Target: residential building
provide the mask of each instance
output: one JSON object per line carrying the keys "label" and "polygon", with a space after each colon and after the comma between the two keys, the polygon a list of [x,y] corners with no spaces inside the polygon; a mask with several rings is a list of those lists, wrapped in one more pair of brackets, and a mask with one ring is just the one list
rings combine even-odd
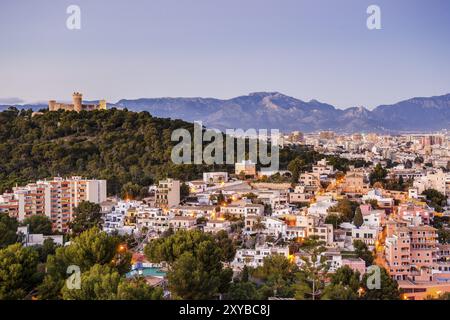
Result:
{"label": "residential building", "polygon": [[289,249],[286,245],[286,247],[273,246],[263,245],[261,246],[256,246],[255,249],[237,249],[235,257],[231,264],[234,270],[241,270],[246,264],[246,266],[255,268],[263,265],[264,258],[269,257],[273,255],[280,255],[289,258]]}
{"label": "residential building", "polygon": [[180,216],[175,216],[169,219],[169,226],[175,231],[182,229],[186,229],[188,230],[196,228],[196,220],[198,220],[194,217]]}
{"label": "residential building", "polygon": [[216,183],[227,182],[228,180],[228,173],[226,172],[204,172],[203,175],[203,181],[206,183]]}
{"label": "residential building", "polygon": [[52,180],[44,180],[21,187],[14,187],[12,193],[3,194],[1,198],[0,209],[8,211],[10,215],[16,217],[20,222],[31,215],[46,215],[52,222],[52,226],[55,231],[68,232],[68,223],[72,220],[75,208],[83,201],[87,201],[99,204],[106,200],[107,189],[106,180],[90,180],[75,176],[70,178],[65,178],[57,177]]}
{"label": "residential building", "polygon": [[180,181],[178,180],[168,179],[160,181],[156,189],[155,194],[155,206],[167,209],[179,205],[180,201]]}
{"label": "residential building", "polygon": [[246,176],[255,176],[256,174],[256,164],[249,160],[243,160],[243,161],[239,163],[235,163],[235,173],[236,175],[240,175],[242,173]]}
{"label": "residential building", "polygon": [[216,233],[220,231],[224,231],[229,232],[231,224],[229,221],[225,220],[219,220],[215,219],[217,220],[210,220],[206,222],[206,226],[204,227],[203,231],[206,232]]}
{"label": "residential building", "polygon": [[51,235],[35,234],[31,234],[29,231],[29,226],[27,225],[25,226],[18,227],[17,232],[20,236],[22,241],[22,245],[26,247],[31,246],[39,245],[43,245],[46,239],[51,239],[55,245],[63,246],[64,242],[63,235]]}

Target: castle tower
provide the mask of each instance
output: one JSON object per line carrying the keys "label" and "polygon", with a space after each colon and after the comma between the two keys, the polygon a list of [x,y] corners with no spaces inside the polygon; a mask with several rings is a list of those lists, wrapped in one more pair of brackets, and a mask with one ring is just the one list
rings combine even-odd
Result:
{"label": "castle tower", "polygon": [[79,112],[82,110],[82,94],[78,92],[74,92],[73,95],[73,101],[74,111]]}
{"label": "castle tower", "polygon": [[50,100],[48,105],[49,111],[56,111],[56,101],[54,100]]}
{"label": "castle tower", "polygon": [[107,105],[106,100],[100,100],[99,103],[98,109],[101,110],[105,110],[107,109]]}

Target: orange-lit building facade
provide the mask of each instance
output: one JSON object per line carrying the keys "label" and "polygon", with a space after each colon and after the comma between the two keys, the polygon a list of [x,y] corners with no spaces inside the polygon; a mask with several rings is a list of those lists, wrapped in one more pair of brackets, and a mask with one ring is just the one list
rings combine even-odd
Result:
{"label": "orange-lit building facade", "polygon": [[385,246],[385,256],[389,272],[392,277],[397,280],[403,280],[410,279],[414,280],[422,274],[424,269],[432,270],[435,266],[437,262],[437,238],[436,229],[430,226],[424,225],[422,226],[416,226],[412,227],[400,226],[395,227],[395,230],[389,230]]}

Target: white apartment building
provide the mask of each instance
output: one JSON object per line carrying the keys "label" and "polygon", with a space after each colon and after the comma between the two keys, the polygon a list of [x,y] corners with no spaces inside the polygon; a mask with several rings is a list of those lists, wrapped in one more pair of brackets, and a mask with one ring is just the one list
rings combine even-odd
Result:
{"label": "white apartment building", "polygon": [[301,184],[307,186],[320,186],[320,175],[316,173],[315,173],[305,172],[307,173],[302,173],[299,178],[300,185]]}
{"label": "white apartment building", "polygon": [[175,216],[169,219],[169,226],[175,231],[182,229],[185,229],[190,230],[196,228],[196,220],[198,220],[194,217],[179,216]]}
{"label": "white apartment building", "polygon": [[174,215],[189,216],[198,218],[203,217],[210,218],[215,216],[216,214],[216,210],[215,212],[216,207],[211,205],[201,205],[197,206],[176,206],[170,209],[170,212],[174,214]]}
{"label": "white apartment building", "polygon": [[312,170],[313,168],[313,173],[320,175],[329,175],[334,173],[334,168],[333,166],[328,164],[325,158],[319,161],[318,161],[316,165],[313,165]]}
{"label": "white apartment building", "polygon": [[367,194],[363,195],[362,199],[363,201],[376,200],[378,205],[381,207],[392,207],[394,204],[394,199],[390,198],[387,198],[382,195],[382,191],[379,189],[371,189],[373,190],[369,190]]}
{"label": "white apartment building", "polygon": [[205,232],[217,233],[218,232],[223,230],[224,231],[229,232],[231,224],[229,221],[223,220],[210,220],[208,221],[207,221],[206,225],[203,230]]}
{"label": "white apartment building", "polygon": [[363,215],[363,221],[364,225],[373,228],[380,228],[383,220],[385,216],[385,214],[384,210],[372,210],[368,213]]}
{"label": "white apartment building", "polygon": [[294,226],[287,226],[284,238],[288,240],[293,240],[305,238],[307,237],[307,229],[306,227]]}
{"label": "white apartment building", "polygon": [[228,173],[226,172],[204,172],[203,175],[203,181],[206,183],[216,183],[227,182],[228,180]]}
{"label": "white apartment building", "polygon": [[157,208],[146,206],[141,206],[137,208],[136,219],[136,223],[139,230],[141,230],[144,228],[151,232],[162,233],[169,229],[170,221],[174,216],[172,213],[165,213],[161,208]]}
{"label": "white apartment building", "polygon": [[104,214],[103,231],[108,233],[117,232],[121,235],[126,234],[133,234],[136,230],[136,224],[128,224],[127,217],[128,211],[132,208],[134,209],[140,206],[140,202],[136,201],[120,201],[112,207],[110,211]]}
{"label": "white apartment building", "polygon": [[256,246],[255,249],[237,249],[235,257],[231,265],[234,271],[241,270],[246,264],[246,266],[255,268],[263,265],[264,258],[274,255],[281,255],[287,258],[289,257],[289,247],[283,247],[263,245],[264,246]]}
{"label": "white apartment building", "polygon": [[287,225],[284,221],[274,217],[265,217],[263,224],[265,225],[265,229],[262,231],[267,235],[269,235],[278,238],[280,235],[284,237],[286,236]]}
{"label": "white apartment building", "polygon": [[263,205],[255,204],[250,204],[246,203],[246,204],[231,205],[221,206],[220,209],[221,216],[228,215],[230,215],[240,217],[245,217],[249,215],[260,215],[260,216],[264,214],[264,207]]}
{"label": "white apartment building", "polygon": [[22,237],[22,245],[26,247],[31,246],[39,245],[43,245],[45,240],[49,239],[53,239],[54,244],[62,246],[64,244],[63,235],[53,235],[33,234],[29,233],[29,227],[28,225],[26,226],[22,226],[17,228],[17,234],[20,234]]}
{"label": "white apartment building", "polygon": [[309,215],[320,216],[326,217],[328,215],[328,211],[329,209],[337,204],[337,202],[332,200],[331,197],[329,199],[325,199],[312,204],[310,206],[308,209],[308,213]]}
{"label": "white apartment building", "polygon": [[372,227],[363,225],[361,227],[357,228],[355,227],[351,229],[352,243],[356,240],[360,240],[364,242],[367,246],[371,247],[375,246],[378,236],[379,230],[380,229]]}
{"label": "white apartment building", "polygon": [[294,191],[289,193],[289,203],[301,203],[310,202],[314,197],[319,187],[315,186],[303,185],[297,185],[294,190]]}
{"label": "white apartment building", "polygon": [[20,221],[32,215],[46,215],[52,222],[53,229],[62,232],[68,231],[68,224],[72,219],[75,208],[83,201],[88,201],[98,204],[106,200],[107,190],[107,185],[106,180],[93,180],[85,179],[75,176],[70,178],[65,178],[57,177],[52,180],[43,180],[20,187],[13,188],[13,192],[5,194],[0,198],[0,210],[4,211],[8,211],[10,215],[15,217]]}
{"label": "white apartment building", "polygon": [[450,196],[450,173],[446,173],[441,170],[435,170],[429,172],[425,175],[417,179],[415,179],[413,184],[415,188],[417,188],[419,194],[428,189],[434,189],[442,193],[447,196]]}

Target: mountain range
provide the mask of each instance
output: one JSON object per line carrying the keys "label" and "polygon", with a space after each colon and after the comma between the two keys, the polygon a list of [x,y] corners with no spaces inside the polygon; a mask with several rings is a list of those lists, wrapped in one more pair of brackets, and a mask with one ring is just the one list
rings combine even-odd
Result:
{"label": "mountain range", "polygon": [[108,107],[126,108],[133,111],[147,111],[155,117],[180,119],[191,122],[201,120],[206,127],[220,129],[233,128],[278,129],[284,132],[297,130],[305,132],[311,132],[323,130],[331,130],[344,133],[359,132],[397,133],[408,132],[426,132],[450,129],[450,94],[431,97],[419,97],[406,100],[390,105],[381,105],[371,110],[361,107],[353,107],[345,109],[340,109],[328,104],[313,100],[307,102],[276,92],[256,92],[226,100],[211,98],[160,98],[122,99]]}

